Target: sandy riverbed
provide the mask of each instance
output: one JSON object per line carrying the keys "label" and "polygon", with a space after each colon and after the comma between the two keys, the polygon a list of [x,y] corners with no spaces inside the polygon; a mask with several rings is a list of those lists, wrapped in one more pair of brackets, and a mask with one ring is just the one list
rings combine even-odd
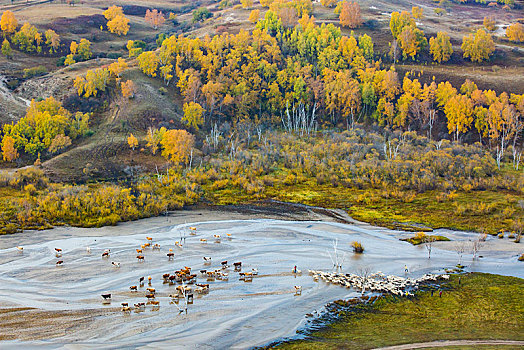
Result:
{"label": "sandy riverbed", "polygon": [[[454,266],[459,261],[452,242],[440,242],[434,246],[431,259],[427,259],[427,250],[422,246],[415,247],[398,239],[406,234],[360,223],[347,224],[310,210],[305,210],[279,215],[278,211],[252,212],[194,210],[174,212],[168,217],[151,218],[98,229],[90,229],[63,227],[41,232],[30,232],[0,237],[0,297],[2,324],[0,331],[0,348],[30,347],[117,348],[123,347],[188,348],[246,348],[269,343],[277,338],[293,336],[297,329],[307,325],[306,314],[320,310],[327,302],[357,295],[356,291],[313,281],[307,274],[307,269],[332,269],[333,241],[338,240],[339,257],[343,260],[343,271],[355,273],[365,269],[404,276],[404,264],[409,266],[410,276],[417,277],[427,272],[442,272],[442,268]],[[244,272],[256,267],[260,274],[250,282],[239,281],[238,273],[229,268],[229,281],[198,279],[211,285],[209,294],[196,297],[187,314],[179,314],[177,305],[170,303],[168,296],[176,288],[162,283],[161,275],[189,265],[195,270],[218,268],[221,260],[242,261]],[[479,254],[484,257],[472,263],[470,252],[465,253],[462,262],[472,270],[524,277],[524,264],[515,260],[523,245],[490,237]],[[137,303],[145,300],[145,287],[134,293],[129,291],[129,286],[138,284],[138,277],[152,275],[152,285],[157,291],[160,308],[154,312],[149,305],[144,312],[123,314],[119,308],[121,302]],[[162,250],[145,252],[145,262],[137,263],[135,250],[150,235]],[[475,234],[445,231],[439,232],[455,240],[475,239]],[[362,242],[366,250],[362,255],[351,254],[350,243],[355,240]],[[55,267],[54,247],[62,247],[64,266]],[[100,294],[113,293],[112,303],[104,306]],[[187,237],[182,249],[175,247],[173,242],[180,241],[181,235]],[[101,253],[108,248],[113,252],[108,260],[101,259]],[[175,253],[175,261],[168,261],[166,254],[170,247]],[[302,285],[303,295],[295,296],[293,285]],[[189,236],[188,226],[197,226],[197,235]],[[295,264],[304,272],[298,275],[290,273]],[[205,265],[202,256],[212,256],[212,264]],[[112,267],[111,261],[121,262],[121,268]],[[214,241],[214,234],[222,236],[219,244]],[[23,254],[17,251],[16,245],[24,246]],[[91,246],[91,254],[86,253],[85,246]],[[201,243],[199,238],[206,238],[209,242]]]}

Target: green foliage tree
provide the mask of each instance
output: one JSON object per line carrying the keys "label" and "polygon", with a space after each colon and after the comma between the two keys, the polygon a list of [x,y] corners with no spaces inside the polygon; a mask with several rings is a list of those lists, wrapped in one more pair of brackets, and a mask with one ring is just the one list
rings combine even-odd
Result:
{"label": "green foliage tree", "polygon": [[494,42],[491,35],[482,29],[480,29],[474,34],[470,34],[463,38],[462,49],[464,51],[463,56],[465,58],[470,58],[474,62],[481,62],[489,59],[495,49]]}

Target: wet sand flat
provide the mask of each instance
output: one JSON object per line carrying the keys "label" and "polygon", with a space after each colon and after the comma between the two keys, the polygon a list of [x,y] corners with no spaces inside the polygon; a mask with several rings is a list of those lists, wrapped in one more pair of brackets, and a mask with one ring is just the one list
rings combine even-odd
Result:
{"label": "wet sand flat", "polygon": [[[297,329],[307,326],[306,314],[320,312],[325,304],[334,300],[360,295],[358,291],[314,281],[307,273],[308,269],[332,271],[334,254],[333,245],[337,241],[337,256],[347,274],[367,270],[404,276],[404,265],[409,265],[409,277],[417,277],[429,272],[442,273],[444,268],[455,266],[459,258],[452,248],[453,242],[441,242],[433,248],[431,260],[423,246],[415,246],[398,240],[405,234],[363,224],[346,224],[330,221],[300,221],[271,219],[239,213],[204,211],[196,212],[177,212],[174,216],[148,219],[97,229],[60,227],[52,230],[0,237],[0,299],[2,323],[0,330],[0,348],[34,347],[57,348],[66,346],[76,348],[173,348],[245,348],[267,344],[277,339],[295,335]],[[162,275],[190,265],[196,274],[201,269],[212,270],[221,268],[220,262],[226,260],[229,265],[241,260],[243,273],[258,269],[258,274],[250,283],[240,280],[239,271],[228,267],[229,280],[209,280],[199,274],[197,283],[210,283],[209,294],[195,295],[194,303],[188,305],[188,313],[180,313],[179,308],[185,308],[185,302],[173,303],[169,295],[175,292],[176,285],[163,284]],[[480,252],[486,257],[473,262],[469,252],[464,253],[463,262],[471,270],[524,277],[524,265],[515,260],[520,244],[496,241],[497,245],[508,245],[491,252],[489,248],[491,237]],[[149,304],[143,312],[121,313],[120,303],[146,302],[147,276],[152,276],[151,286],[157,291],[158,311]],[[153,243],[160,243],[160,250],[145,249],[145,262],[137,262],[135,249],[146,242],[146,236],[153,237]],[[349,244],[356,239],[366,247],[363,255],[354,255]],[[474,239],[476,235],[449,231],[448,235],[457,240]],[[131,293],[128,286],[137,285],[141,276],[146,277],[146,285]],[[101,296],[104,292],[113,294],[111,304],[103,304]],[[100,256],[105,249],[111,249],[111,256],[106,260]],[[176,254],[173,262],[166,259],[169,248]],[[62,248],[62,257],[55,258],[54,248]],[[295,285],[302,286],[302,295],[294,295]],[[291,271],[296,264],[303,273],[295,274]],[[64,260],[63,266],[55,266],[56,260]],[[120,262],[120,268],[113,267],[111,261]],[[211,264],[202,260],[204,256],[211,257]],[[22,253],[16,249],[17,244],[25,247]],[[196,227],[195,235],[191,235],[189,227]],[[174,245],[176,241],[182,242],[182,249]],[[317,215],[309,218],[316,220],[322,219]]]}

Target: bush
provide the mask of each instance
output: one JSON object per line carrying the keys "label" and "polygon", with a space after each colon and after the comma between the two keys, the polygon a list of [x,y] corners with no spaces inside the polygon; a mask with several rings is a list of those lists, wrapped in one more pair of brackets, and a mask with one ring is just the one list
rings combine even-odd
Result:
{"label": "bush", "polygon": [[354,253],[363,253],[364,249],[363,245],[360,242],[354,241],[351,243],[351,247],[353,248]]}
{"label": "bush", "polygon": [[205,7],[201,7],[193,12],[193,16],[192,23],[201,22],[211,17],[212,17],[212,13],[206,8]]}
{"label": "bush", "polygon": [[64,63],[66,59],[66,56],[61,56],[61,57],[57,59],[56,64],[57,68],[58,67],[64,66],[65,63]]}
{"label": "bush", "polygon": [[40,65],[35,67],[24,69],[24,73],[23,77],[26,78],[32,78],[32,77],[44,75],[48,73],[48,71],[46,67]]}
{"label": "bush", "polygon": [[524,261],[524,253],[522,254],[521,255],[518,259],[520,261]]}

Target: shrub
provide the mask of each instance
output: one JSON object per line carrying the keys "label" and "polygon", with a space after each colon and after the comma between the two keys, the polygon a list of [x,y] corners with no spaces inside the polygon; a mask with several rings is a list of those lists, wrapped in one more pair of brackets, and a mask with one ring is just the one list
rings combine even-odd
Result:
{"label": "shrub", "polygon": [[351,243],[351,247],[353,248],[354,253],[363,253],[364,249],[363,245],[360,242],[354,241]]}
{"label": "shrub", "polygon": [[35,67],[24,69],[24,73],[23,77],[26,78],[32,78],[32,77],[44,75],[48,73],[48,71],[46,67],[40,65]]}
{"label": "shrub", "polygon": [[520,261],[524,261],[524,252],[523,255],[522,253],[518,259]]}
{"label": "shrub", "polygon": [[204,7],[202,7],[194,11],[193,12],[193,17],[192,22],[194,23],[203,21],[211,17],[212,17],[212,13],[206,8]]}
{"label": "shrub", "polygon": [[504,232],[502,232],[498,234],[498,238],[501,239],[505,238],[504,237]]}

